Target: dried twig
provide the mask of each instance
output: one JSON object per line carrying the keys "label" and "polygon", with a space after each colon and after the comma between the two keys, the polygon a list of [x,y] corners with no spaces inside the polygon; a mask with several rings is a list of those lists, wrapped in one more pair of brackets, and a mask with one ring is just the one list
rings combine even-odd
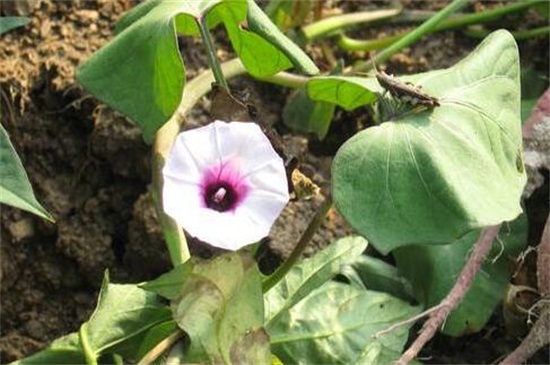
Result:
{"label": "dried twig", "polygon": [[547,302],[550,297],[550,215],[547,219],[541,241],[537,249],[537,272],[539,291],[543,298],[537,303],[543,303],[541,314],[531,329],[529,333],[515,350],[511,353],[500,363],[501,365],[516,364],[522,363],[531,357],[537,351],[544,346],[550,343],[550,304]]}
{"label": "dried twig", "polygon": [[538,350],[549,343],[550,339],[550,305],[546,304],[540,316],[531,329],[529,333],[523,340],[518,347],[503,360],[499,365],[505,365],[520,364],[524,362],[532,356]]}
{"label": "dried twig", "polygon": [[501,224],[484,229],[481,233],[480,236],[475,244],[471,255],[462,270],[455,284],[447,296],[440,304],[438,310],[432,312],[423,327],[419,335],[413,343],[403,354],[396,364],[403,365],[407,364],[414,359],[424,346],[435,334],[437,330],[444,322],[450,312],[458,306],[470,288],[476,275],[485,259],[492,245],[494,239],[500,230]]}

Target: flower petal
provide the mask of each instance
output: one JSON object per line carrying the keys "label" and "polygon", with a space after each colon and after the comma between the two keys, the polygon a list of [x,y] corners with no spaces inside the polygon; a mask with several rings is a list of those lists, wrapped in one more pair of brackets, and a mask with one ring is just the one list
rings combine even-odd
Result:
{"label": "flower petal", "polygon": [[[216,247],[233,250],[258,241],[267,235],[273,223],[289,200],[286,173],[283,161],[273,149],[269,141],[257,124],[251,123],[216,121],[210,125],[181,133],[178,137],[170,154],[163,171],[164,177],[163,203],[165,212],[178,222],[190,234]],[[204,195],[206,189],[205,184],[216,184],[221,182],[229,183],[239,195],[235,208],[221,211],[209,208]]]}
{"label": "flower petal", "polygon": [[265,135],[257,124],[253,123],[233,122],[229,124],[221,121],[215,121],[216,131],[218,138],[218,151],[221,156],[238,156],[243,173],[246,175],[250,174],[275,160],[281,160],[281,165],[284,166],[284,162],[274,150],[269,140]]}

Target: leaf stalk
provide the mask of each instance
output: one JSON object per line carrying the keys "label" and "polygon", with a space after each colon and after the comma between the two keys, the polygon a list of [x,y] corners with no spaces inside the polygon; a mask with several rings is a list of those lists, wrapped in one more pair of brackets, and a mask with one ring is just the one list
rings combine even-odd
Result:
{"label": "leaf stalk", "polygon": [[[540,0],[529,0],[510,4],[477,13],[467,14],[453,17],[446,20],[435,26],[429,33],[460,28],[470,25],[485,23],[499,18],[503,16],[525,10],[534,5],[540,4]],[[403,33],[375,40],[360,40],[349,37],[343,34],[339,36],[338,45],[343,49],[349,51],[365,51],[378,50],[387,47],[405,37],[410,32]],[[420,13],[416,12],[412,12],[403,15],[402,19],[395,19],[395,23],[402,20],[419,21],[425,21],[430,18],[434,14],[424,12]],[[538,35],[544,31],[538,28],[534,35]],[[529,35],[528,31],[523,31]],[[485,32],[483,36],[488,35]]]}
{"label": "leaf stalk", "polygon": [[210,67],[213,73],[214,77],[216,81],[221,87],[230,92],[229,87],[225,78],[219,61],[216,54],[216,50],[210,33],[206,23],[206,19],[200,17],[197,22],[202,40],[205,47]]}
{"label": "leaf stalk", "polygon": [[347,14],[329,17],[303,27],[302,32],[307,40],[308,42],[340,30],[343,28],[351,27],[356,25],[375,22],[393,17],[399,14],[402,10],[402,8],[397,8],[393,9],[388,9],[375,11],[371,11]]}
{"label": "leaf stalk", "polygon": [[430,18],[414,30],[388,47],[378,54],[370,61],[360,64],[355,67],[355,72],[364,72],[373,69],[375,65],[385,62],[396,53],[412,44],[427,34],[431,32],[445,19],[460,9],[468,4],[469,0],[454,0],[453,2],[439,12],[434,16]]}

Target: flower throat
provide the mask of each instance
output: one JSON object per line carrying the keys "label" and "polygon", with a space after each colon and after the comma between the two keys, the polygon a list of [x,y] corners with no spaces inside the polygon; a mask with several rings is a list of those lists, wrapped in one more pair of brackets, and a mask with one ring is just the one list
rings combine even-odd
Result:
{"label": "flower throat", "polygon": [[204,200],[207,207],[216,211],[223,212],[234,209],[235,205],[237,201],[237,195],[235,191],[231,185],[226,183],[221,182],[207,187],[204,196]]}

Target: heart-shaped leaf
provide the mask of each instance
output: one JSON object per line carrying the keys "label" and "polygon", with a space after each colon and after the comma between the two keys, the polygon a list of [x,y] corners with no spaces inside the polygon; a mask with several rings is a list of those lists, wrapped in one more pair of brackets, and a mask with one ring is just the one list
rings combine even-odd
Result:
{"label": "heart-shaped leaf", "polygon": [[391,120],[358,133],[341,147],[334,160],[332,174],[335,205],[352,226],[369,239],[381,252],[386,253],[397,247],[417,243],[443,244],[455,240],[470,230],[512,220],[521,213],[520,198],[527,177],[523,169],[520,108],[519,63],[517,46],[510,32],[502,30],[493,33],[468,57],[450,69],[411,76],[406,80],[422,86],[424,92],[439,99],[440,106],[424,111],[407,110]]}
{"label": "heart-shaped leaf", "polygon": [[129,117],[141,127],[145,140],[151,141],[155,133],[174,112],[179,104],[185,80],[185,68],[179,53],[176,38],[176,32],[172,18],[181,12],[184,2],[156,1],[148,12],[121,32],[115,39],[101,49],[78,68],[76,76],[80,83],[90,92],[98,98]]}
{"label": "heart-shaped leaf", "polygon": [[[409,318],[419,312],[419,308],[410,305],[385,293],[360,290],[349,285],[335,282],[328,282],[314,291],[275,321],[267,328],[271,339],[272,350],[284,363],[301,364],[356,364],[365,355],[364,353],[371,345],[376,343],[392,351],[396,357],[391,360],[396,361],[408,337],[408,327],[402,327],[374,340],[373,335],[395,323]],[[380,363],[383,352],[380,351],[376,354],[371,353],[372,363]]]}
{"label": "heart-shaped leaf", "polygon": [[216,364],[239,364],[243,363],[258,364],[269,362],[269,341],[263,328],[264,318],[260,274],[254,261],[248,253],[238,251],[220,256],[212,260],[196,263],[180,289],[180,295],[171,305],[174,318],[178,324],[190,337],[191,342],[185,361]]}
{"label": "heart-shaped leaf", "polygon": [[[527,238],[527,221],[524,214],[511,223],[503,225],[491,251],[487,259],[462,302],[445,320],[445,324],[441,330],[445,334],[457,337],[463,335],[477,332],[483,328],[489,319],[498,303],[502,301],[510,280],[512,264],[517,256],[525,246]],[[393,252],[399,271],[409,279],[413,285],[414,296],[426,309],[438,304],[449,292],[455,283],[467,259],[472,247],[480,235],[480,230],[474,230],[455,242],[445,246],[413,245],[397,249]]]}
{"label": "heart-shaped leaf", "polygon": [[50,221],[54,221],[53,217],[46,211],[36,199],[27,175],[21,162],[12,144],[6,131],[0,123],[0,202],[14,207],[28,211]]}
{"label": "heart-shaped leaf", "polygon": [[[84,87],[101,100],[129,117],[142,128],[145,141],[151,141],[155,133],[175,111],[180,102],[185,81],[185,68],[179,53],[176,35],[199,35],[199,22],[205,22],[207,28],[211,28],[221,23],[225,25],[234,48],[246,69],[254,76],[262,77],[270,75],[294,65],[310,73],[318,72],[317,68],[305,54],[273,26],[263,13],[245,0],[200,0],[188,1],[150,0],[141,4],[123,18],[117,28],[118,34],[111,42],[96,53],[77,70],[77,77]],[[250,26],[250,30],[246,25],[247,15]],[[252,12],[247,12],[247,7],[251,5]]]}

